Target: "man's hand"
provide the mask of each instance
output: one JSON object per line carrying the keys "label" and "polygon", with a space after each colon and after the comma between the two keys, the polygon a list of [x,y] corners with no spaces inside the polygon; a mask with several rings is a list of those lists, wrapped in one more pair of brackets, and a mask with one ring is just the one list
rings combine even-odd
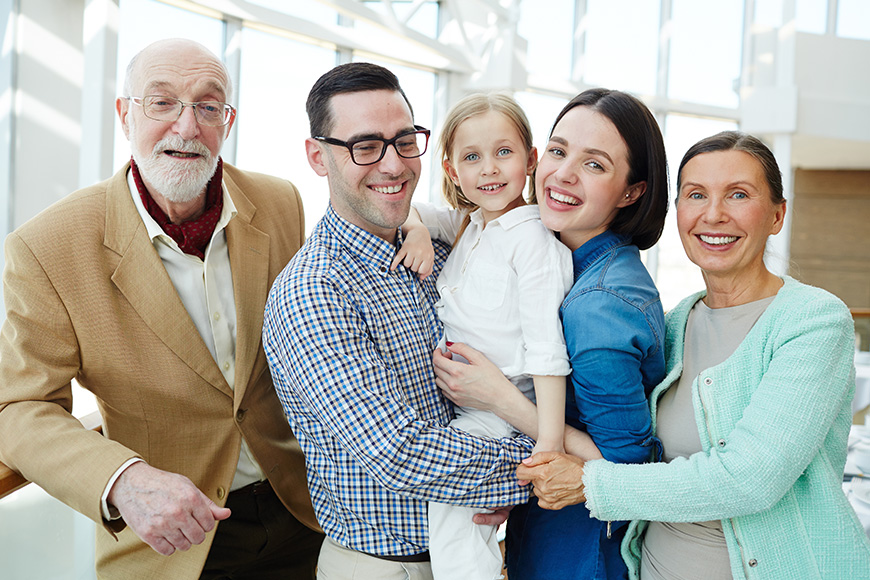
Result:
{"label": "man's hand", "polygon": [[508,518],[509,513],[513,506],[506,506],[508,507],[494,508],[491,513],[478,513],[473,516],[473,522],[478,525],[483,525],[498,526],[505,522]]}
{"label": "man's hand", "polygon": [[206,496],[186,477],[157,469],[143,462],[137,462],[125,469],[115,482],[108,495],[108,502],[119,510],[121,516],[134,533],[157,552],[166,556],[173,554],[176,550],[188,550],[192,545],[202,543],[207,535],[215,526],[217,521],[230,517],[230,510],[218,506]]}
{"label": "man's hand", "polygon": [[522,482],[530,482],[534,484],[534,493],[539,499],[539,506],[545,509],[558,510],[569,505],[575,505],[586,501],[582,480],[585,461],[578,457],[561,453],[547,452],[541,452],[523,460],[517,470],[517,477]]}

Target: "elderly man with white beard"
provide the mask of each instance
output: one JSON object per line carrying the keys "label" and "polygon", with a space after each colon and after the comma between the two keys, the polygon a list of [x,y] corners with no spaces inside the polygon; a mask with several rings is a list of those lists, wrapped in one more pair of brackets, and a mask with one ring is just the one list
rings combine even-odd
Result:
{"label": "elderly man with white beard", "polygon": [[[174,38],[149,45],[131,61],[116,109],[131,147],[132,160],[111,179],[71,194],[17,229],[7,238],[4,283],[7,318],[0,333],[0,460],[97,523],[97,571],[100,578],[312,578],[322,536],[310,505],[303,457],[275,395],[260,338],[264,306],[271,283],[303,241],[303,215],[298,191],[286,180],[242,171],[222,162],[219,152],[235,121],[230,78],[221,60],[197,43]],[[103,436],[87,430],[71,415],[73,380],[95,395],[103,421]]]}

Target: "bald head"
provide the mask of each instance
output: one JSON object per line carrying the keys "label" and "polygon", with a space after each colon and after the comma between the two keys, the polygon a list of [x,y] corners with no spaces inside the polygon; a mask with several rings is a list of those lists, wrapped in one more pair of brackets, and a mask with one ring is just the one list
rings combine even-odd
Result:
{"label": "bald head", "polygon": [[124,96],[143,96],[147,87],[142,86],[142,72],[157,67],[175,68],[181,74],[194,75],[200,72],[211,72],[221,80],[222,86],[218,87],[225,95],[224,102],[232,102],[232,82],[226,65],[215,55],[201,44],[188,39],[175,38],[157,41],[147,46],[134,56],[127,66],[124,87]]}

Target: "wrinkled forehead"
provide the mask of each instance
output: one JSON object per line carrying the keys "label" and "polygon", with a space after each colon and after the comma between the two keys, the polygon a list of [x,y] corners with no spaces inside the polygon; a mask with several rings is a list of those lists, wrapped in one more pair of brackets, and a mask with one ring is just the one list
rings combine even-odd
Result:
{"label": "wrinkled forehead", "polygon": [[157,49],[145,52],[137,58],[131,71],[131,91],[140,95],[158,93],[166,93],[172,96],[185,96],[191,99],[211,98],[217,100],[229,99],[229,80],[224,65],[211,54],[197,49],[188,47],[183,49]]}

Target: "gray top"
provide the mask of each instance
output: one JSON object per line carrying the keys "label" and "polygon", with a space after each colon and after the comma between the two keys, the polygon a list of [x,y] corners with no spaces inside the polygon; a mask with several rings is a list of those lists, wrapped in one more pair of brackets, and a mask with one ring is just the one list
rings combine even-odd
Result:
{"label": "gray top", "polygon": [[[664,446],[664,459],[667,463],[702,451],[701,443],[692,400],[692,383],[702,371],[724,362],[736,349],[775,297],[775,296],[733,307],[712,309],[699,300],[689,314],[685,335],[683,372],[678,382],[664,393],[659,401],[657,411],[657,435]],[[699,578],[710,580],[730,580],[732,576],[721,521],[683,523],[650,522],[644,540],[641,567],[641,580],[689,580]]]}

